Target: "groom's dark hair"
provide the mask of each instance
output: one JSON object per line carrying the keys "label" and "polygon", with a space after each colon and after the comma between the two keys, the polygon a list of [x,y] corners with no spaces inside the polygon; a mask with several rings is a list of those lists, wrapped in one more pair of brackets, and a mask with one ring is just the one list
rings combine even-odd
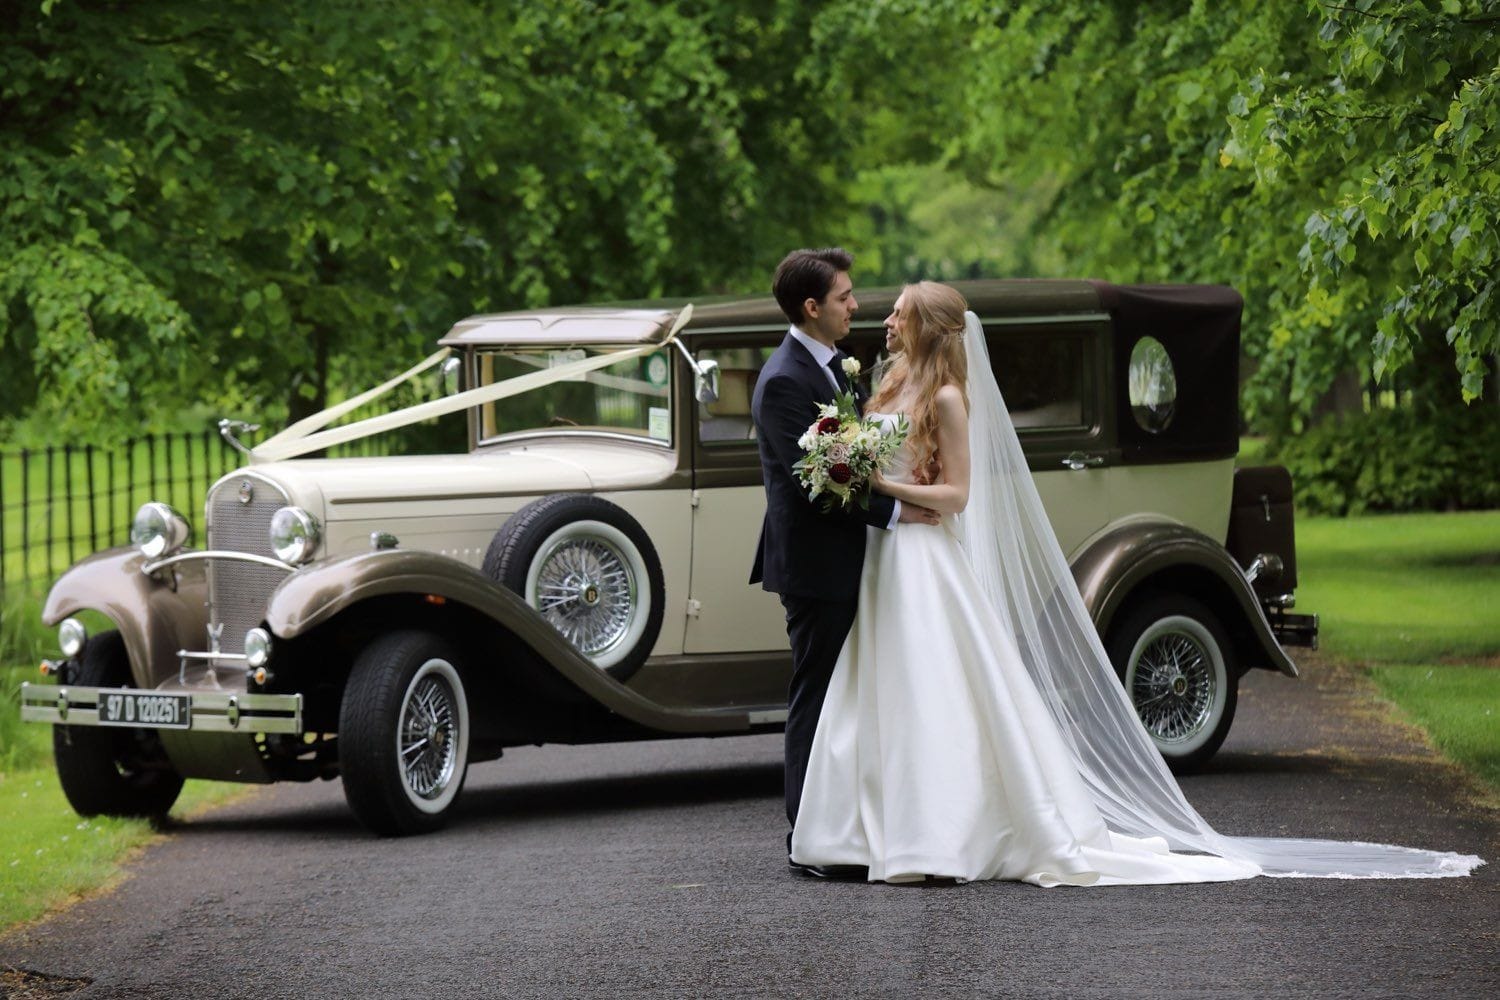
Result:
{"label": "groom's dark hair", "polygon": [[778,304],[792,325],[799,325],[804,321],[803,304],[809,298],[821,302],[828,294],[838,273],[850,271],[854,257],[842,248],[832,247],[819,249],[799,249],[788,254],[778,265],[773,279],[772,292]]}

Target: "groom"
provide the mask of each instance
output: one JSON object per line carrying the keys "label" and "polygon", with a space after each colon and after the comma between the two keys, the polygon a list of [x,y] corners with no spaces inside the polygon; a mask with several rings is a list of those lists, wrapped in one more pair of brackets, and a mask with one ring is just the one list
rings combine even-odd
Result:
{"label": "groom", "polygon": [[939,523],[935,512],[881,495],[871,494],[868,510],[824,512],[797,481],[792,467],[803,455],[797,443],[815,417],[817,405],[831,402],[837,392],[856,391],[840,365],[845,356],[835,345],[848,334],[857,305],[849,275],[853,257],[840,248],[794,250],[781,261],[773,280],[773,295],[792,326],[759,375],[751,403],[768,503],[750,580],[781,596],[793,658],[785,735],[785,796],[788,821],[795,823],[814,734],[834,665],[854,618],[865,547],[866,524],[887,530],[899,521]]}

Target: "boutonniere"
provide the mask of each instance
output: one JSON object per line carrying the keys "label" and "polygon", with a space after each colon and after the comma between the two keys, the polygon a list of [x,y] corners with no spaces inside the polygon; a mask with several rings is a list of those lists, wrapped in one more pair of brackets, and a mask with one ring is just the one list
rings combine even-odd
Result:
{"label": "boutonniere", "polygon": [[861,364],[857,358],[850,356],[841,360],[841,367],[846,376],[852,381],[858,377],[862,370]]}

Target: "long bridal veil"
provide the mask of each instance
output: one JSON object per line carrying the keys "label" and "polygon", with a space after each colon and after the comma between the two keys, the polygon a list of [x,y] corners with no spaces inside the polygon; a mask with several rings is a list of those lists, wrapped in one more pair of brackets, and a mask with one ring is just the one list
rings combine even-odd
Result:
{"label": "long bridal veil", "polygon": [[1218,834],[1188,803],[1137,716],[1107,657],[1043,508],[993,372],[980,322],[972,311],[966,314],[972,465],[970,498],[962,518],[964,546],[985,596],[1013,631],[1026,667],[1058,727],[1106,824],[1115,832],[1134,837],[1163,836],[1174,850],[1204,853],[1254,862],[1268,875],[1288,877],[1394,878],[1466,875],[1484,862],[1479,857],[1377,844],[1299,839],[1231,837]]}

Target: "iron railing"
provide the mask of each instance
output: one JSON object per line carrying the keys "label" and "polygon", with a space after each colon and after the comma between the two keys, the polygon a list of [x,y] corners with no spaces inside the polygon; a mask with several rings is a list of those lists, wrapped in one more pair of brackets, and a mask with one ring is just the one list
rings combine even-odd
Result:
{"label": "iron railing", "polygon": [[[34,449],[0,450],[0,589],[27,581],[50,581],[82,557],[99,550],[128,543],[131,519],[140,504],[153,500],[168,503],[183,512],[199,533],[202,529],[203,506],[210,484],[242,464],[244,459],[213,431],[143,435],[113,446],[63,445]],[[385,441],[365,438],[330,450],[330,454],[343,456],[386,453]]]}

